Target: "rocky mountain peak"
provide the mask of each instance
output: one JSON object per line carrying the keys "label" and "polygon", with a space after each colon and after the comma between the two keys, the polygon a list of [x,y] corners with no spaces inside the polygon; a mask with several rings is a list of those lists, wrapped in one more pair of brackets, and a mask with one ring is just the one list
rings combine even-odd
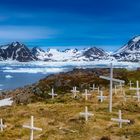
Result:
{"label": "rocky mountain peak", "polygon": [[133,38],[128,41],[128,43],[121,48],[116,51],[113,55],[116,59],[118,59],[122,61],[133,61],[137,62],[135,61],[140,61],[140,36],[137,36]]}
{"label": "rocky mountain peak", "polygon": [[10,44],[6,45],[2,45],[0,48],[0,59],[3,60],[16,60],[21,62],[30,61],[37,60],[37,58],[31,53],[30,49],[23,44],[18,42],[13,42]]}

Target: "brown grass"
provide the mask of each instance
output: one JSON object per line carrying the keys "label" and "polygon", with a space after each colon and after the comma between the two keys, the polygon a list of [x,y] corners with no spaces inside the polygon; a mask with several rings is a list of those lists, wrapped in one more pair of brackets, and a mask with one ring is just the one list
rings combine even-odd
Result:
{"label": "brown grass", "polygon": [[[140,140],[140,104],[136,101],[134,99],[130,99],[126,102],[124,102],[123,98],[119,97],[116,95],[113,96],[113,113],[108,113],[108,98],[102,103],[99,102],[96,97],[97,93],[92,93],[92,97],[86,102],[79,93],[79,98],[73,100],[70,92],[64,95],[65,96],[60,95],[52,101],[50,98],[46,101],[33,103],[26,105],[14,105],[10,107],[1,107],[1,113],[0,117],[4,119],[5,124],[9,126],[0,134],[0,140],[29,140],[30,131],[21,127],[24,124],[29,124],[31,114],[35,117],[35,126],[42,128],[44,130],[41,132],[35,132],[34,136],[36,140]],[[123,124],[123,128],[119,129],[118,125],[114,122],[110,121],[111,117],[118,117],[118,110],[121,109],[123,114],[123,118],[132,120],[132,124]],[[83,112],[86,105],[90,112],[94,113],[94,116],[90,118],[88,122],[85,122],[83,118],[79,117],[79,112]],[[105,95],[108,95],[108,91],[106,91]]]}

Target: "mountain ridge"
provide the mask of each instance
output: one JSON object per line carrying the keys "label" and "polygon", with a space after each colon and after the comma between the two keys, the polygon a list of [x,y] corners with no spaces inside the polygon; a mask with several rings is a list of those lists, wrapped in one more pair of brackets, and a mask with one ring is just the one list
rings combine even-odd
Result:
{"label": "mountain ridge", "polygon": [[136,36],[134,37],[128,41],[129,42],[115,52],[113,55],[113,58],[114,56],[117,60],[122,61],[129,61],[136,62],[140,61],[140,36]]}
{"label": "mountain ridge", "polygon": [[32,54],[29,48],[25,45],[18,42],[13,42],[10,44],[0,46],[0,60],[16,60],[20,62],[32,61],[37,60],[37,57]]}
{"label": "mountain ridge", "polygon": [[94,47],[92,47],[81,49],[80,50],[76,48],[72,49],[66,49],[62,51],[58,49],[55,49],[49,48],[46,50],[41,49],[43,48],[38,47],[34,47],[31,49],[25,45],[21,43],[16,41],[6,45],[1,45],[0,48],[0,61],[11,60],[15,60],[20,62],[39,61],[86,61],[105,60],[109,60],[113,61],[114,60],[119,61],[138,62],[140,61],[140,36],[136,36],[131,39],[123,46],[111,54],[108,52],[100,48]]}

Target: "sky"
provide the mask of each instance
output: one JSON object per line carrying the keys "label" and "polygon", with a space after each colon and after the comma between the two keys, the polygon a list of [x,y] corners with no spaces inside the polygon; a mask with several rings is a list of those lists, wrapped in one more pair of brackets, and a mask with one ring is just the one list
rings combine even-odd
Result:
{"label": "sky", "polygon": [[82,48],[94,46],[99,47],[108,51],[114,51],[119,48],[126,44],[129,40],[135,36],[140,35],[140,0],[4,0],[0,0],[0,44],[11,43],[9,42],[18,41],[24,43],[28,46],[32,47],[37,46],[47,48],[57,48],[61,49],[70,48],[77,48],[82,49]]}

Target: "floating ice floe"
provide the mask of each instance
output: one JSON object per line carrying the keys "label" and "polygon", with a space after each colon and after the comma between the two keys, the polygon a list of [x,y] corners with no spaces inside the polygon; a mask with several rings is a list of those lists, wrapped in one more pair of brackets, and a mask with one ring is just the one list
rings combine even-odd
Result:
{"label": "floating ice floe", "polygon": [[57,73],[66,71],[72,68],[91,68],[95,68],[108,67],[109,62],[110,63],[114,63],[113,64],[115,68],[120,68],[133,69],[137,69],[140,65],[140,63],[128,62],[122,62],[106,60],[96,60],[94,61],[71,61],[61,62],[63,61],[56,62],[42,61],[28,62],[24,62],[10,61],[1,61],[0,64],[2,68],[1,68],[3,72],[8,73],[41,73],[45,74],[50,73]]}
{"label": "floating ice floe", "polygon": [[0,101],[0,107],[5,106],[11,106],[13,102],[14,101],[10,99],[12,98],[6,98],[1,100]]}
{"label": "floating ice floe", "polygon": [[5,70],[10,70],[14,68],[10,67],[3,67],[0,69]]}
{"label": "floating ice floe", "polygon": [[14,77],[10,75],[6,75],[5,78],[10,79]]}
{"label": "floating ice floe", "polygon": [[[42,74],[53,73],[51,72],[55,73],[65,71],[65,69],[63,68],[16,68],[18,69],[9,70],[5,70],[2,72],[15,73],[44,73]],[[7,75],[6,79],[7,78],[13,78],[9,76],[11,75]]]}

